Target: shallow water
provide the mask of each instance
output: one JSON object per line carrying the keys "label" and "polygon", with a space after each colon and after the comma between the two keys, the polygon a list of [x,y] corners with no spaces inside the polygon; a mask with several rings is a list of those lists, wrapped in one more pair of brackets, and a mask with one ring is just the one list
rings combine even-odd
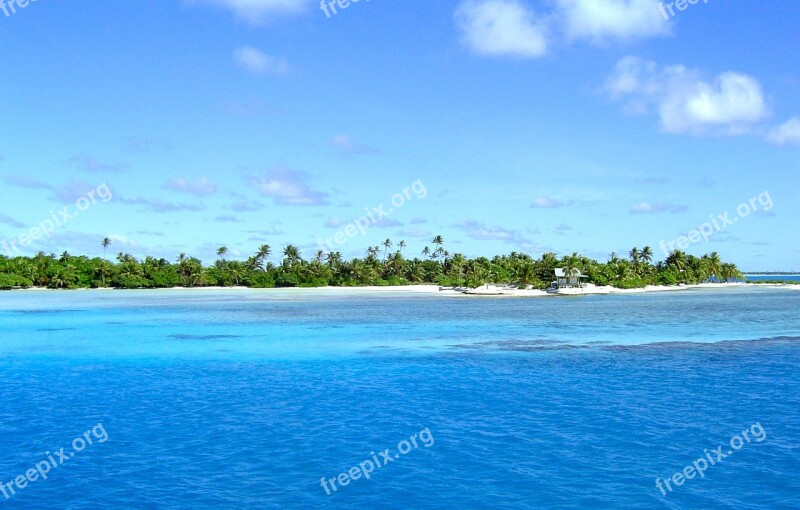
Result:
{"label": "shallow water", "polygon": [[790,290],[735,288],[727,290],[707,289],[666,293],[558,298],[473,298],[422,294],[303,290],[287,291],[230,290],[224,291],[143,291],[25,292],[0,294],[0,322],[5,325],[0,350],[1,355],[82,358],[130,358],[319,359],[377,354],[425,355],[462,349],[507,350],[529,350],[588,346],[600,344],[631,345],[661,342],[711,342],[796,336],[800,329],[800,292]]}
{"label": "shallow water", "polygon": [[[527,299],[299,291],[17,292],[0,294],[0,484],[11,480],[101,422],[109,440],[95,443],[6,501],[0,493],[0,504],[10,508],[362,508],[376,506],[392,508],[799,508],[800,494],[800,292],[765,288],[691,291],[659,294]],[[749,444],[664,497],[655,485],[686,466],[758,422],[767,438]],[[421,446],[328,496],[319,479],[330,479],[427,428],[435,441]]]}

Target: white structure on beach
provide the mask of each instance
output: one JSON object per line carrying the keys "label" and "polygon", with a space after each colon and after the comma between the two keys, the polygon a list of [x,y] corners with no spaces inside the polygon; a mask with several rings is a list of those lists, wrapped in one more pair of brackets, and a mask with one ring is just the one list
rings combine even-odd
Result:
{"label": "white structure on beach", "polygon": [[583,288],[584,284],[581,280],[583,278],[588,278],[588,276],[581,274],[581,270],[574,268],[568,273],[562,268],[556,268],[555,271],[556,280],[551,285],[552,289],[575,288]]}
{"label": "white structure on beach", "polygon": [[503,295],[509,290],[506,286],[502,287],[496,285],[488,284],[472,289],[465,291],[465,294],[476,295]]}

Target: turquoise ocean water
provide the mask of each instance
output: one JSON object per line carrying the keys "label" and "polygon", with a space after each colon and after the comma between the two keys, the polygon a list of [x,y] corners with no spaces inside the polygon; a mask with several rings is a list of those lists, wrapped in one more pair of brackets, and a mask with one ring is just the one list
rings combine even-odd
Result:
{"label": "turquoise ocean water", "polygon": [[[0,295],[0,484],[12,483],[16,493],[7,499],[0,492],[0,507],[41,509],[148,508],[619,508],[800,508],[800,290],[734,288],[654,294],[532,299],[292,290],[11,292]],[[664,494],[655,486],[720,446],[732,454]],[[21,490],[12,481],[65,446],[68,459]],[[376,465],[387,448],[393,461],[375,469],[369,478],[344,477],[334,492],[329,481],[369,460]],[[100,424],[108,439],[77,450],[73,441]],[[745,431],[755,438],[734,451],[729,440]]]}

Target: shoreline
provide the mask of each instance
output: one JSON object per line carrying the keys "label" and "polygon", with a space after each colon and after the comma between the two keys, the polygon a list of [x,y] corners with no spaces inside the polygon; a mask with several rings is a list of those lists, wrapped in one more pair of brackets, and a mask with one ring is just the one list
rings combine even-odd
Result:
{"label": "shoreline", "polygon": [[745,289],[772,288],[800,290],[800,285],[781,283],[708,283],[688,285],[664,286],[648,286],[644,288],[624,289],[608,286],[597,286],[590,284],[583,288],[567,288],[555,290],[523,289],[514,289],[491,285],[480,287],[466,292],[436,285],[378,286],[338,287],[301,287],[255,288],[241,286],[225,287],[177,287],[154,289],[116,289],[112,288],[58,289],[51,289],[43,287],[33,287],[22,289],[14,289],[10,291],[29,292],[100,292],[104,291],[123,292],[233,292],[250,291],[254,292],[296,294],[306,293],[327,294],[349,294],[370,293],[376,295],[414,294],[437,295],[456,297],[568,297],[602,295],[628,295],[712,289],[717,290],[740,288]]}
{"label": "shoreline", "polygon": [[773,283],[761,284],[737,282],[735,283],[706,283],[700,284],[668,286],[664,285],[659,286],[649,285],[643,288],[624,289],[608,286],[597,286],[590,284],[582,288],[567,288],[551,291],[492,288],[491,284],[486,290],[482,288],[474,289],[466,293],[457,293],[468,297],[479,296],[541,297],[568,297],[598,295],[620,295],[643,294],[684,291],[709,289],[718,290],[737,288],[755,289],[760,288],[774,288],[791,289],[796,288],[800,291],[800,286],[782,283]]}

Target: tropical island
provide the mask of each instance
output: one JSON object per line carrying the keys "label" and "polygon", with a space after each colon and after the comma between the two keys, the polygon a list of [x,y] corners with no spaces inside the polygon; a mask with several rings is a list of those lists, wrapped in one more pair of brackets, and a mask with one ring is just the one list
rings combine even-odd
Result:
{"label": "tropical island", "polygon": [[576,253],[560,257],[553,253],[545,253],[538,258],[516,252],[501,256],[468,258],[459,253],[451,254],[445,248],[442,236],[437,236],[416,256],[407,255],[405,240],[395,244],[388,238],[381,245],[368,247],[364,258],[344,259],[341,253],[317,251],[311,259],[302,258],[299,248],[291,244],[284,247],[278,261],[272,263],[273,249],[268,244],[261,245],[247,260],[228,260],[229,249],[223,246],[217,250],[217,259],[211,266],[204,266],[200,259],[180,253],[173,263],[163,258],[147,257],[142,261],[127,253],[119,253],[113,263],[104,254],[113,242],[107,238],[102,241],[103,257],[74,256],[66,251],[60,255],[40,253],[32,257],[21,256],[12,258],[0,255],[0,290],[32,288],[69,289],[93,288],[137,289],[220,287],[282,288],[291,287],[340,287],[430,285],[458,288],[475,288],[489,283],[528,289],[549,289],[557,269],[569,274],[580,274],[587,284],[625,289],[721,282],[741,281],[743,275],[733,263],[724,263],[716,252],[699,257],[675,250],[663,261],[654,262],[651,247],[633,248],[625,258],[612,252],[606,262],[599,262]]}

